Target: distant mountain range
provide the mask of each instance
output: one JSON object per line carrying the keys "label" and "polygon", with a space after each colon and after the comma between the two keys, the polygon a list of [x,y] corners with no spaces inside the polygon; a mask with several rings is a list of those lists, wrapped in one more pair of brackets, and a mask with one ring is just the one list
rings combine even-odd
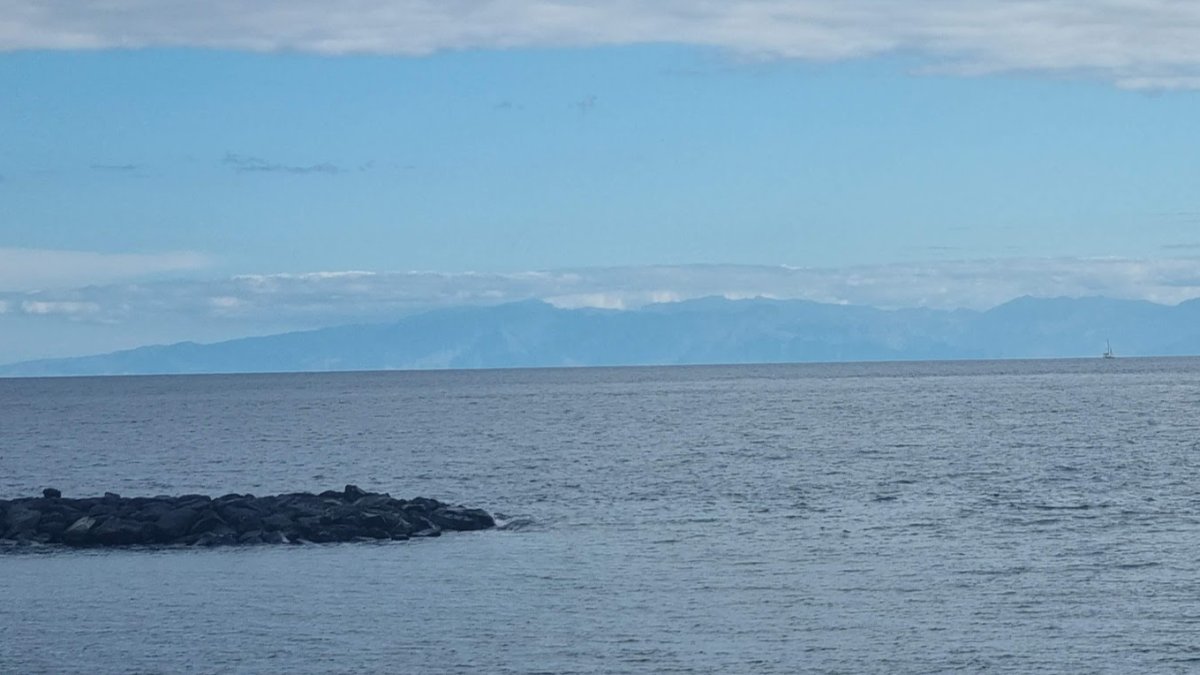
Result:
{"label": "distant mountain range", "polygon": [[42,360],[0,366],[0,376],[263,372],[352,370],[634,365],[1063,357],[1099,356],[1109,339],[1118,356],[1200,354],[1200,298],[1174,306],[1103,298],[1039,298],[1023,297],[986,311],[909,309],[890,310],[789,300],[711,298],[648,306],[637,310],[561,309],[536,301],[486,307],[466,307],[433,311],[385,324],[350,325],[209,344],[185,343],[146,347],[94,356]]}

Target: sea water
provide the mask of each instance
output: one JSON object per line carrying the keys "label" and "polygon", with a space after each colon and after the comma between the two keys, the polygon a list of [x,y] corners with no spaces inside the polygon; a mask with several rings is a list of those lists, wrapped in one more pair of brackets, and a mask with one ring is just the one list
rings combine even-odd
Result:
{"label": "sea water", "polygon": [[500,512],[504,529],[407,542],[236,548],[84,551],[10,546],[0,550],[0,673],[164,672],[665,673],[1184,671],[1200,662],[1200,359],[1083,360],[0,380],[0,497],[32,496],[51,486],[68,496],[340,490],[347,482],[398,497],[428,496]]}

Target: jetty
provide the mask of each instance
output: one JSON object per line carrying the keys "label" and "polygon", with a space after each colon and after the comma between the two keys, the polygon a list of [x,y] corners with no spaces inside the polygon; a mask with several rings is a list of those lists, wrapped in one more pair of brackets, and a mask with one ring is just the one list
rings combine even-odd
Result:
{"label": "jetty", "polygon": [[0,500],[0,541],[79,547],[177,546],[215,546],[318,543],[391,540],[438,536],[445,531],[481,530],[495,527],[495,519],[484,510],[447,504],[430,498],[396,499],[385,493],[368,492],[349,484],[342,491],[301,492],[259,497],[249,494],[227,494],[216,498],[200,494],[127,498],[111,492],[99,497],[71,499],[48,487],[40,497]]}

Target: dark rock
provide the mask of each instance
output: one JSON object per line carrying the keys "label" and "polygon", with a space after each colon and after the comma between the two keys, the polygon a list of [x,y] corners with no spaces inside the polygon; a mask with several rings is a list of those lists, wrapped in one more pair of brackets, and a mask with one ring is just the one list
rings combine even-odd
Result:
{"label": "dark rock", "polygon": [[194,534],[215,533],[219,534],[226,533],[233,533],[234,531],[216,512],[212,510],[201,512],[195,522],[189,530],[189,534]]}
{"label": "dark rock", "polygon": [[410,525],[410,530],[418,530],[435,529],[438,527],[423,514],[415,512],[409,511],[404,514]]}
{"label": "dark rock", "polygon": [[387,494],[376,494],[359,498],[352,503],[354,507],[362,510],[375,509],[382,509],[391,510],[398,509],[401,505]]}
{"label": "dark rock", "polygon": [[220,533],[214,532],[207,532],[200,535],[193,544],[194,546],[211,547],[229,545],[237,544],[237,538],[230,532],[224,532]]}
{"label": "dark rock", "polygon": [[184,506],[162,514],[154,523],[154,527],[157,541],[164,543],[177,540],[188,534],[198,518],[200,511],[189,506]]}
{"label": "dark rock", "polygon": [[126,545],[147,543],[149,539],[145,531],[150,528],[146,524],[117,517],[111,517],[99,523],[92,528],[89,533],[96,544],[103,545]]}
{"label": "dark rock", "polygon": [[359,527],[348,525],[331,525],[324,531],[333,538],[329,541],[342,542],[350,541],[363,536],[363,530]]}
{"label": "dark rock", "polygon": [[42,512],[44,517],[57,517],[69,523],[73,522],[84,515],[84,512],[75,507],[75,504],[66,500],[61,500],[56,503],[50,503]]}
{"label": "dark rock", "polygon": [[90,530],[96,525],[97,521],[94,517],[88,516],[84,516],[72,523],[64,532],[62,537],[64,542],[69,545],[85,545],[92,542]]}
{"label": "dark rock", "polygon": [[220,518],[236,531],[243,533],[254,530],[261,530],[263,526],[263,520],[258,510],[238,502],[217,506],[216,511]]}
{"label": "dark rock", "polygon": [[163,516],[176,510],[178,508],[171,503],[158,500],[150,500],[127,513],[129,518],[144,522],[156,522]]}
{"label": "dark rock", "polygon": [[286,531],[295,527],[295,522],[291,517],[284,513],[274,513],[262,518],[262,529],[269,531]]}
{"label": "dark rock", "polygon": [[28,508],[23,504],[18,504],[9,508],[5,516],[4,526],[7,531],[11,532],[13,536],[5,535],[6,538],[14,538],[21,534],[32,535],[42,517],[40,512]]}
{"label": "dark rock", "polygon": [[459,531],[464,531],[488,529],[495,526],[495,521],[488,513],[479,509],[469,509],[461,507],[444,507],[431,512],[428,517],[430,521],[442,528]]}
{"label": "dark rock", "polygon": [[325,529],[318,528],[307,532],[307,536],[302,541],[310,543],[332,543],[337,541],[335,534]]}
{"label": "dark rock", "polygon": [[361,522],[364,527],[383,530],[388,532],[392,532],[402,528],[406,530],[410,527],[407,521],[397,514],[390,512],[365,512],[361,518]]}
{"label": "dark rock", "polygon": [[68,526],[68,522],[61,516],[57,514],[53,514],[48,516],[44,516],[39,523],[38,527],[38,531],[49,536],[51,541],[59,540]]}
{"label": "dark rock", "polygon": [[430,498],[396,499],[385,493],[369,493],[352,484],[339,491],[293,493],[262,497],[232,493],[213,499],[203,495],[195,495],[124,498],[110,492],[99,498],[68,499],[52,488],[44,489],[42,497],[0,501],[0,540],[21,545],[39,542],[83,546],[119,546],[160,544],[211,546],[267,543],[342,542],[368,540],[405,540],[411,536],[434,537],[445,531],[474,530],[494,527],[494,519],[482,510],[451,506]]}
{"label": "dark rock", "polygon": [[18,505],[22,508],[45,514],[47,512],[56,510],[58,507],[58,500],[53,500],[39,497],[21,501]]}
{"label": "dark rock", "polygon": [[326,524],[360,525],[363,515],[362,511],[352,505],[346,504],[331,507],[321,515],[321,523]]}
{"label": "dark rock", "polygon": [[321,516],[302,516],[296,519],[296,525],[300,533],[307,535],[321,530]]}

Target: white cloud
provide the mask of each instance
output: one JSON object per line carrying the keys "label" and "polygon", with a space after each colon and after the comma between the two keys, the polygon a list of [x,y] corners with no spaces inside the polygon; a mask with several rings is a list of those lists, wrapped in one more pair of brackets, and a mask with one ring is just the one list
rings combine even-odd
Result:
{"label": "white cloud", "polygon": [[25,301],[20,304],[22,312],[32,315],[61,315],[70,317],[89,316],[98,314],[101,310],[101,306],[94,302],[58,301]]}
{"label": "white cloud", "polygon": [[733,2],[710,0],[355,0],[333,3],[314,0],[289,0],[186,2],[182,0],[0,0],[0,49],[79,49],[178,46],[267,51],[296,50],[331,54],[366,53],[417,55],[452,49],[679,43],[725,48],[754,58],[851,59],[890,53],[912,54],[927,59],[931,69],[965,74],[1020,71],[1094,73],[1129,88],[1198,88],[1200,79],[1200,3],[1180,0],[748,0]]}
{"label": "white cloud", "polygon": [[627,308],[625,298],[620,295],[601,293],[590,293],[586,294],[575,294],[546,297],[545,301],[554,306],[563,309],[571,309],[588,308],[622,310]]}
{"label": "white cloud", "polygon": [[0,248],[0,291],[25,291],[68,288],[89,284],[104,284],[158,274],[202,269],[210,264],[203,254],[187,252],[175,252],[155,254],[115,254],[79,251],[12,248]]}
{"label": "white cloud", "polygon": [[237,297],[225,296],[209,298],[209,305],[217,310],[232,310],[237,308],[243,303]]}

